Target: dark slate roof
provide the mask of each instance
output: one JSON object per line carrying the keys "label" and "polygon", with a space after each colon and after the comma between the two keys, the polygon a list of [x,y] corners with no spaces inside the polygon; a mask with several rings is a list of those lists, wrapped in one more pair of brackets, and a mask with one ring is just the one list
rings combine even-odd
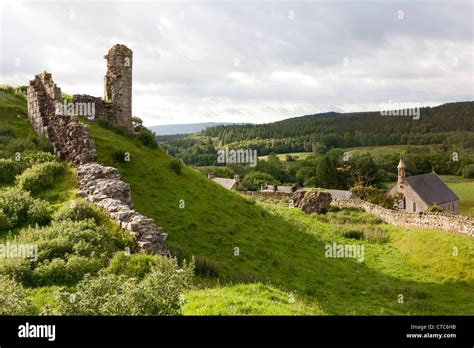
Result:
{"label": "dark slate roof", "polygon": [[442,204],[448,202],[459,200],[459,199],[434,172],[420,175],[406,177],[406,181],[411,188],[416,192],[425,203],[429,205],[436,204]]}

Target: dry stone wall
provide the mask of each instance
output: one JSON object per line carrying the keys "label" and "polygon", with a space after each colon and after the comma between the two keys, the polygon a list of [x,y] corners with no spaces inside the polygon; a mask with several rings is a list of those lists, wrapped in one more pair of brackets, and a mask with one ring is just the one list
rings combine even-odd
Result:
{"label": "dry stone wall", "polygon": [[56,103],[61,103],[61,90],[54,83],[49,73],[38,74],[28,87],[28,116],[36,132],[47,137],[54,146],[56,153],[63,158],[71,161],[76,168],[76,176],[80,185],[79,194],[89,201],[105,211],[111,218],[123,228],[129,231],[142,251],[163,255],[169,255],[164,246],[165,235],[155,224],[153,220],[142,215],[133,209],[130,186],[121,180],[117,169],[112,167],[106,167],[96,163],[96,149],[93,141],[89,136],[86,128],[71,117],[56,114]]}
{"label": "dry stone wall", "polygon": [[364,201],[357,199],[353,199],[349,200],[334,200],[331,204],[335,206],[347,208],[359,208],[364,210],[377,216],[387,223],[399,226],[415,227],[436,229],[446,231],[452,231],[474,237],[474,218],[456,215],[451,215],[439,213],[409,213],[401,211],[396,211],[384,208],[380,206]]}

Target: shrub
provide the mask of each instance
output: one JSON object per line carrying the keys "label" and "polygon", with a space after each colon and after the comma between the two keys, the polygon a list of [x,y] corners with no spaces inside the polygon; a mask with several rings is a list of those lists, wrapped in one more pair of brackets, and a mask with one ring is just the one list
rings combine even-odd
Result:
{"label": "shrub", "polygon": [[474,178],[474,164],[472,164],[464,166],[462,170],[462,174],[463,178]]}
{"label": "shrub", "polygon": [[105,271],[108,273],[118,275],[123,275],[129,278],[133,277],[138,278],[142,278],[152,270],[152,268],[157,266],[159,260],[157,256],[144,254],[130,254],[123,252],[119,252],[114,255]]}
{"label": "shrub", "polygon": [[77,285],[76,291],[72,293],[63,291],[58,294],[58,314],[65,315],[181,315],[182,293],[190,286],[193,274],[193,263],[184,265],[182,270],[177,270],[177,259],[162,259],[155,268],[142,279],[125,277],[112,274],[102,274],[97,277],[87,276]]}
{"label": "shrub", "polygon": [[8,184],[14,182],[15,178],[16,175],[20,174],[22,170],[21,165],[20,163],[11,159],[0,159],[0,183]]}
{"label": "shrub", "polygon": [[54,214],[53,219],[56,221],[62,221],[66,220],[77,221],[92,219],[94,220],[96,224],[100,223],[102,219],[100,212],[95,209],[91,204],[82,200],[74,200],[69,202],[69,204],[63,206]]}
{"label": "shrub", "polygon": [[32,150],[26,150],[28,151],[24,151],[21,155],[21,160],[25,163],[27,167],[30,167],[36,164],[40,164],[48,162],[58,162],[58,157],[55,155],[49,152]]}
{"label": "shrub", "polygon": [[257,171],[246,174],[242,181],[242,186],[241,184],[243,190],[252,191],[260,190],[261,185],[266,183],[271,184],[278,184],[278,182],[274,177],[269,174]]}
{"label": "shrub", "polygon": [[346,228],[338,231],[337,234],[338,234],[346,238],[355,239],[359,240],[364,238],[364,232],[360,230],[353,228]]}
{"label": "shrub", "polygon": [[435,204],[434,204],[430,206],[429,206],[427,210],[429,212],[441,212],[443,211],[440,207]]}
{"label": "shrub", "polygon": [[0,316],[11,316],[32,315],[32,306],[30,301],[28,298],[23,286],[10,277],[6,276],[0,275]]}
{"label": "shrub", "polygon": [[363,231],[363,235],[365,240],[370,243],[378,243],[380,244],[386,242],[388,238],[388,236],[386,232],[378,226],[368,226],[370,227],[366,227]]}
{"label": "shrub", "polygon": [[169,167],[175,174],[180,175],[181,175],[183,166],[181,161],[176,159],[172,159],[169,163]]}
{"label": "shrub", "polygon": [[29,260],[16,261],[10,258],[0,259],[0,274],[7,274],[12,275],[21,280],[26,285],[57,285],[62,284],[69,285],[81,279],[86,273],[97,273],[107,262],[117,249],[124,249],[128,244],[122,240],[120,236],[114,232],[95,224],[93,220],[77,221],[65,221],[55,222],[50,226],[39,228],[29,228],[21,230],[14,238],[15,244],[28,244],[37,246],[38,253],[36,262],[29,264]]}
{"label": "shrub", "polygon": [[117,150],[113,152],[112,155],[113,160],[119,163],[127,163],[126,156],[127,151],[123,150]]}
{"label": "shrub", "polygon": [[372,186],[365,186],[358,184],[351,188],[351,192],[353,192],[358,198],[371,203],[379,205],[388,209],[393,209],[396,201],[399,199],[396,195],[392,197],[387,195],[387,192],[384,190],[376,188]]}
{"label": "shrub", "polygon": [[37,193],[50,188],[53,186],[54,180],[58,175],[64,172],[64,167],[61,163],[55,162],[45,162],[47,163],[36,164],[29,168],[24,171],[21,175],[16,178],[16,182],[19,188],[33,193]]}
{"label": "shrub", "polygon": [[218,277],[219,275],[219,266],[217,262],[209,259],[208,257],[204,256],[195,256],[194,258],[196,274],[207,277]]}
{"label": "shrub", "polygon": [[29,193],[16,188],[7,188],[0,190],[0,229],[9,229],[24,223],[37,224],[42,225],[46,224],[50,221],[51,209],[47,202],[32,197]]}
{"label": "shrub", "polygon": [[51,260],[45,260],[37,265],[34,269],[31,276],[31,283],[37,286],[60,285],[68,285],[73,284],[83,278],[85,274],[95,274],[101,269],[103,262],[99,259],[75,255],[71,255],[66,260],[59,258],[55,258]]}

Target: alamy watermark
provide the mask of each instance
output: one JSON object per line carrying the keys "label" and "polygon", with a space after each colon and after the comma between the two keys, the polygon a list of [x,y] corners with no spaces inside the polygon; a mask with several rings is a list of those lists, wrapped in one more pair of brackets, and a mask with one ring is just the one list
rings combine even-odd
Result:
{"label": "alamy watermark", "polygon": [[334,243],[325,245],[325,257],[330,258],[356,258],[360,262],[364,261],[364,244],[339,244],[335,242]]}
{"label": "alamy watermark", "polygon": [[419,104],[415,103],[395,103],[390,100],[389,99],[388,103],[383,103],[381,107],[380,112],[381,116],[406,116],[411,117],[415,120],[420,120],[420,108]]}
{"label": "alamy watermark", "polygon": [[32,261],[36,262],[38,258],[38,245],[34,244],[16,244],[8,242],[4,243],[6,244],[0,243],[0,258],[28,258]]}
{"label": "alamy watermark", "polygon": [[223,150],[218,150],[217,153],[218,155],[217,162],[223,164],[231,164],[229,163],[238,164],[249,164],[251,168],[256,166],[258,161],[257,150],[245,149],[240,149],[234,150],[227,147]]}
{"label": "alamy watermark", "polygon": [[94,120],[96,115],[95,110],[95,102],[81,102],[67,103],[65,100],[63,104],[59,102],[55,104],[55,114],[58,116],[85,116],[90,120]]}

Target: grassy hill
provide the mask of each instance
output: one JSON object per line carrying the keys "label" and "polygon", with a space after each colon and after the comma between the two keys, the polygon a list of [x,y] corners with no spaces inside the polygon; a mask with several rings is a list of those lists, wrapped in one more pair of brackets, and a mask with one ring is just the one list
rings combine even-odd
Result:
{"label": "grassy hill", "polygon": [[[159,149],[148,148],[139,141],[103,128],[93,122],[87,122],[89,131],[96,144],[99,163],[118,167],[123,179],[132,186],[132,198],[136,209],[155,220],[169,236],[166,242],[169,249],[180,258],[196,257],[198,266],[194,289],[185,294],[184,314],[241,315],[283,314],[296,315],[306,314],[325,315],[428,314],[474,314],[474,239],[452,233],[387,226],[368,214],[359,211],[345,210],[332,212],[325,216],[308,216],[296,209],[256,202],[224,189],[193,169],[184,166],[181,176],[171,169],[172,158]],[[0,127],[12,125],[19,134],[31,134],[31,128],[25,116],[25,101],[23,96],[10,102],[10,96],[0,91]],[[325,258],[325,245],[332,242],[365,245],[365,258],[363,263],[351,258]],[[37,306],[53,302],[55,287],[30,289]],[[386,241],[377,243],[351,238],[364,229],[377,231],[387,237]],[[9,107],[7,113],[1,106],[6,104],[13,105],[23,111],[18,118]],[[130,153],[130,162],[120,160],[124,152]],[[70,182],[60,190],[73,189],[74,184]],[[54,203],[54,193],[44,197]],[[454,257],[452,248],[457,248],[459,254]],[[403,295],[403,303],[399,303],[399,295]],[[68,197],[57,197],[58,202]]]}

